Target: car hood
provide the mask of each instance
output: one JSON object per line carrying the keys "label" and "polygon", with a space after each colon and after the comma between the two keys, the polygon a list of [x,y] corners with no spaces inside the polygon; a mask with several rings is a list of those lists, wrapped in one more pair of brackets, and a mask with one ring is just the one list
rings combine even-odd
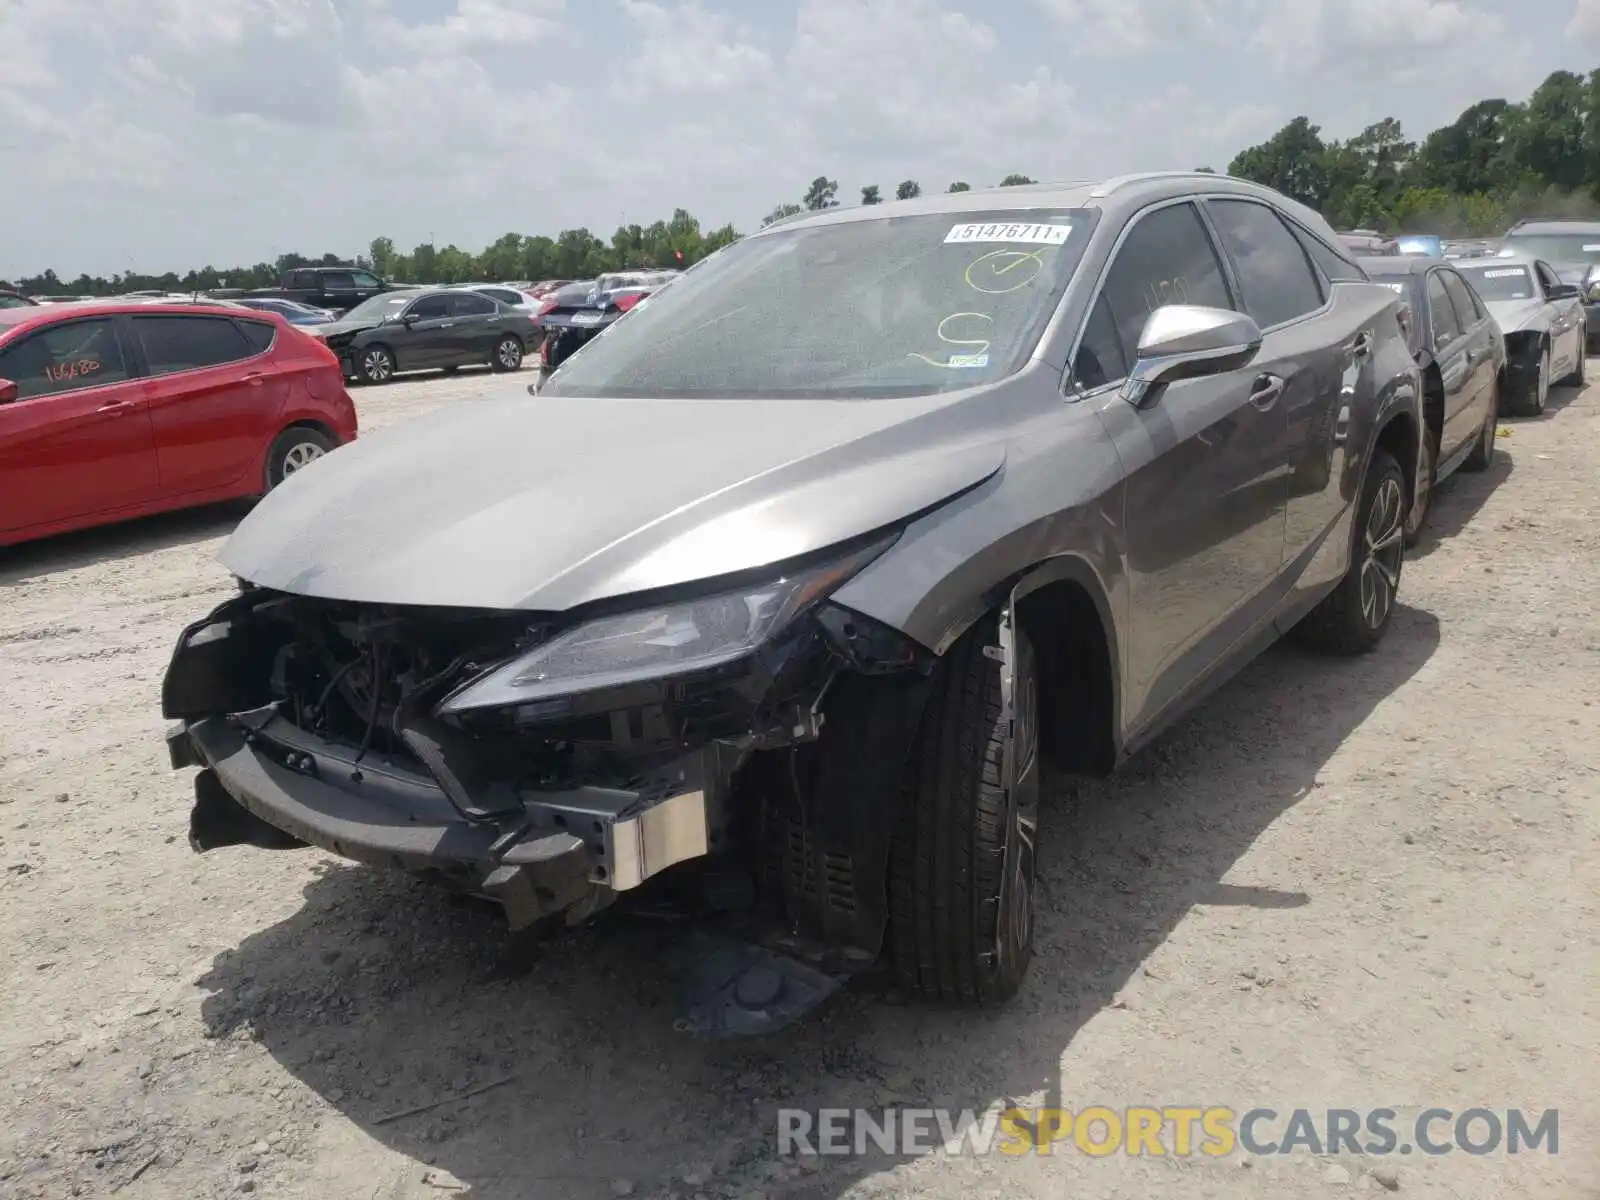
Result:
{"label": "car hood", "polygon": [[1505,300],[1503,301],[1485,301],[1485,306],[1503,332],[1511,332],[1522,328],[1542,311],[1543,303],[1537,300]]}
{"label": "car hood", "polygon": [[1004,463],[1004,441],[956,432],[969,423],[951,409],[987,399],[979,390],[933,397],[863,401],[624,400],[526,396],[456,406],[365,436],[296,473],[262,500],[223,547],[219,559],[237,576],[261,586],[308,596],[389,604],[562,611],[588,602],[763,567],[891,525],[986,480]]}
{"label": "car hood", "polygon": [[353,320],[338,319],[322,323],[317,326],[318,331],[326,338],[344,335],[351,335],[376,328],[385,322],[377,319],[365,320]]}

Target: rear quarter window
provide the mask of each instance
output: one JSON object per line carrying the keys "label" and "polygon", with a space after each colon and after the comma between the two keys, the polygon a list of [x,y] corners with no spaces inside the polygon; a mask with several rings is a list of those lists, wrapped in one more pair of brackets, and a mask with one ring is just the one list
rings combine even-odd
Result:
{"label": "rear quarter window", "polygon": [[236,323],[254,352],[261,353],[270,349],[276,337],[276,328],[267,322],[248,320],[240,320]]}
{"label": "rear quarter window", "polygon": [[150,373],[154,376],[216,366],[253,356],[256,352],[233,320],[223,317],[175,315],[133,316],[132,322]]}

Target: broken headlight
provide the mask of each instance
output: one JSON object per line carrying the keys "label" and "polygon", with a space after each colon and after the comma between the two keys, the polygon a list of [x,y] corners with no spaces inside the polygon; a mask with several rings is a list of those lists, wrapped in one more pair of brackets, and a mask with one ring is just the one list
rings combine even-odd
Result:
{"label": "broken headlight", "polygon": [[785,573],[779,578],[696,598],[597,617],[577,625],[466,684],[438,705],[441,715],[528,703],[617,685],[645,681],[718,667],[744,658],[851,577],[885,550],[891,541],[883,540],[843,557]]}

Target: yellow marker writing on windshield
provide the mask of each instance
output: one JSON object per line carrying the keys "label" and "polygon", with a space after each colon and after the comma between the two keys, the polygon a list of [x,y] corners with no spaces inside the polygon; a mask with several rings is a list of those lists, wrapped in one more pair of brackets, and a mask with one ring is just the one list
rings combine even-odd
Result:
{"label": "yellow marker writing on windshield", "polygon": [[1002,249],[984,254],[972,262],[965,271],[965,280],[974,290],[991,295],[1002,295],[1017,291],[1029,285],[1038,277],[1044,266],[1042,251],[1029,251]]}
{"label": "yellow marker writing on windshield", "polygon": [[918,359],[933,366],[943,368],[972,366],[974,357],[986,355],[991,343],[987,338],[963,338],[950,336],[945,329],[952,322],[962,318],[968,318],[992,324],[993,318],[986,314],[971,312],[956,312],[942,319],[936,330],[939,339],[952,346],[972,348],[969,354],[951,357],[957,361],[941,361],[917,352],[911,352],[908,356]]}

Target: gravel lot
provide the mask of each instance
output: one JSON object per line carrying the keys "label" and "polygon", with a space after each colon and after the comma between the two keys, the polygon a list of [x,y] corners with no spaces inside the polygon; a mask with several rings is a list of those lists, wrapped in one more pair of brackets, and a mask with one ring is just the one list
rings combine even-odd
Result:
{"label": "gravel lot", "polygon": [[[0,553],[0,865],[0,1196],[408,1198],[676,1196],[1312,1197],[1360,1190],[1446,1197],[1596,1197],[1600,1119],[1600,854],[1600,398],[1560,389],[1544,419],[1505,423],[1493,471],[1448,482],[1402,583],[1403,607],[1379,656],[1335,664],[1278,647],[1118,777],[1045,808],[1046,894],[1033,975],[1014,1007],[982,1016],[911,1008],[867,986],[779,1038],[707,1046],[672,1030],[672,930],[618,922],[536,948],[507,942],[493,913],[313,852],[189,851],[190,774],[167,769],[156,694],[176,633],[229,589],[212,556],[242,510],[205,510]],[[1065,1145],[1050,1156],[831,1160],[818,1171],[775,1157],[777,1106],[988,1105],[1003,1099],[1028,1104],[1229,1104],[1235,1107],[1560,1108],[1560,1154],[1388,1158],[1092,1159]],[[358,391],[364,430],[525,383],[466,372]]]}

